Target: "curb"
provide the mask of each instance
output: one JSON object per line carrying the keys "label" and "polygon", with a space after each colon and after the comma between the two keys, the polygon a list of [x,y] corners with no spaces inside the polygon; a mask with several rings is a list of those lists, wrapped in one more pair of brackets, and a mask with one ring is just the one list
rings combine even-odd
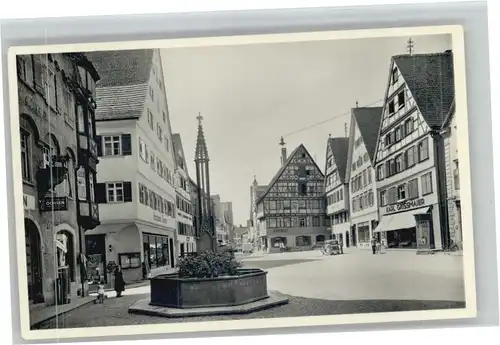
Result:
{"label": "curb", "polygon": [[36,329],[44,322],[55,318],[68,313],[74,310],[89,304],[93,302],[95,298],[92,296],[87,296],[88,300],[80,304],[66,310],[57,312],[57,310],[55,314],[36,321],[36,322],[32,324],[30,322],[30,328],[31,330]]}

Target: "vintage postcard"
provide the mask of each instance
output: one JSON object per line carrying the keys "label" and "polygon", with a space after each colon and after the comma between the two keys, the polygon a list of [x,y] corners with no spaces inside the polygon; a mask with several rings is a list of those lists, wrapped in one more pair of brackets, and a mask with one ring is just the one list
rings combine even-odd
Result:
{"label": "vintage postcard", "polygon": [[464,50],[463,33],[459,25],[369,30],[23,47],[11,48],[9,54],[13,164],[21,321],[25,339],[61,338],[305,326],[475,317],[476,307]]}

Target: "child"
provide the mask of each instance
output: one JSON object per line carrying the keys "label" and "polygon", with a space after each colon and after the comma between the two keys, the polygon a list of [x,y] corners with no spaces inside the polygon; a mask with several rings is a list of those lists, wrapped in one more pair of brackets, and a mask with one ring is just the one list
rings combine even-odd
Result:
{"label": "child", "polygon": [[105,282],[101,280],[98,287],[98,301],[101,305],[103,303],[105,296],[104,283]]}

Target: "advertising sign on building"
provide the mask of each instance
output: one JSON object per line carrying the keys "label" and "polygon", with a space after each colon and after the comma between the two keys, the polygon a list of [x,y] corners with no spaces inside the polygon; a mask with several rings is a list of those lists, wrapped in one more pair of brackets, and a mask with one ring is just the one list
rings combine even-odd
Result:
{"label": "advertising sign on building", "polygon": [[64,211],[68,209],[67,198],[68,197],[45,197],[40,204],[40,207],[41,211]]}
{"label": "advertising sign on building", "polygon": [[417,252],[420,253],[427,254],[431,252],[430,243],[430,222],[427,220],[419,220],[421,221],[417,221],[416,227],[417,243]]}

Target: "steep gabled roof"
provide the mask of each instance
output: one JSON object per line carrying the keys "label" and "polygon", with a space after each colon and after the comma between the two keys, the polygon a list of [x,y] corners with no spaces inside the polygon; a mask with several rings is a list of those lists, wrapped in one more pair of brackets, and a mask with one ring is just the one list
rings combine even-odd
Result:
{"label": "steep gabled roof", "polygon": [[393,57],[394,62],[400,71],[420,111],[428,125],[432,128],[441,127],[449,110],[454,98],[454,84],[453,61],[453,55],[451,51],[447,51],[443,53],[403,55],[398,55]]}
{"label": "steep gabled roof", "polygon": [[346,178],[346,169],[348,157],[349,138],[341,137],[336,138],[328,138],[328,144],[332,152],[333,158],[338,170],[340,180],[344,183]]}
{"label": "steep gabled roof", "polygon": [[294,149],[285,162],[278,171],[275,175],[271,181],[265,188],[264,192],[257,199],[256,203],[260,203],[262,200],[267,194],[271,189],[290,163],[293,158],[299,150],[301,148],[303,148],[305,152],[309,157],[314,164],[318,171],[323,175],[323,173],[314,160],[308,151],[303,144],[300,144],[299,146]]}
{"label": "steep gabled roof", "polygon": [[183,169],[188,176],[189,176],[187,163],[185,157],[181,137],[179,133],[174,133],[176,134],[172,134],[172,143],[176,165],[178,165],[178,161],[181,160],[183,164]]}
{"label": "steep gabled roof", "polygon": [[371,161],[373,162],[375,152],[378,138],[378,134],[383,113],[383,107],[360,107],[352,109],[352,113],[362,137],[366,149],[369,155]]}
{"label": "steep gabled roof", "polygon": [[154,50],[152,49],[136,50],[100,51],[86,53],[87,58],[92,62],[101,78],[96,85],[96,100],[97,104],[96,115],[96,121],[104,121],[126,119],[138,119],[144,111],[144,105],[148,91],[148,83],[152,67]]}
{"label": "steep gabled roof", "polygon": [[443,123],[442,128],[443,129],[450,125],[450,123],[455,113],[456,106],[455,103],[455,99],[453,99],[453,101],[451,105],[448,113]]}

